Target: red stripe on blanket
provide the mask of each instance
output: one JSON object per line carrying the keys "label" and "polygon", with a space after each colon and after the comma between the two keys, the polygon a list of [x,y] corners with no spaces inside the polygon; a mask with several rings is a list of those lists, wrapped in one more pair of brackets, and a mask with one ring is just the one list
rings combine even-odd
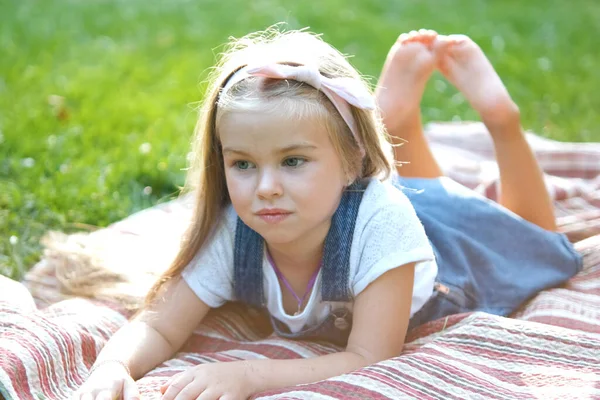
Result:
{"label": "red stripe on blanket", "polygon": [[[376,400],[381,399],[387,399],[387,397],[378,392],[366,388],[341,381],[323,381],[316,384],[300,386],[298,389],[306,390],[306,386],[308,386],[312,392],[335,398],[341,398],[350,400],[355,399],[372,399]],[[295,390],[289,388],[287,390]]]}
{"label": "red stripe on blanket", "polygon": [[[51,347],[46,345],[45,341],[41,340],[36,334],[35,331],[30,331],[28,337],[14,338],[19,341],[19,346],[22,346],[29,354],[34,364],[29,367],[37,372],[41,389],[43,393],[53,393],[48,377],[50,374],[54,375],[54,369],[52,362],[56,357],[60,360],[62,360],[62,354],[56,355],[52,354]],[[44,329],[43,327],[37,326],[36,328]]]}
{"label": "red stripe on blanket", "polygon": [[[580,348],[584,345],[585,348],[594,349],[600,347],[600,339],[582,332],[572,330],[566,331],[561,328],[548,327],[527,325],[517,320],[513,320],[503,317],[489,316],[490,320],[497,319],[502,319],[502,324],[492,324],[477,320],[472,324],[473,328],[478,327],[492,329],[499,332],[525,336],[545,340],[554,343],[559,343]],[[506,344],[517,345],[512,340]]]}
{"label": "red stripe on blanket", "polygon": [[[467,364],[476,370],[487,373],[493,373],[494,371],[480,364],[468,363],[464,363],[464,360],[458,360],[434,349],[427,349],[417,357],[406,359],[405,363],[415,367],[419,366],[428,376],[435,377],[439,380],[448,384],[448,386],[454,386],[480,395],[490,399],[494,398],[503,399],[502,394],[510,395],[510,392],[491,384],[489,380],[481,379],[475,375],[468,372],[464,364]],[[440,356],[445,360],[441,363],[438,358]],[[453,361],[458,361],[457,365],[453,365]],[[503,374],[502,378],[506,378]]]}
{"label": "red stripe on blanket", "polygon": [[[464,334],[457,338],[463,340],[457,344],[457,349],[468,354],[478,355],[483,351],[492,358],[499,360],[504,360],[509,361],[517,359],[524,363],[535,365],[537,364],[542,365],[546,363],[548,359],[552,359],[554,364],[567,366],[587,364],[592,365],[597,362],[597,358],[591,357],[585,360],[581,350],[576,354],[573,355],[555,352],[548,348],[543,349],[538,347],[521,345],[517,345],[518,338],[512,337],[513,341],[505,341],[488,338],[471,336]],[[595,346],[585,346],[591,351],[600,349],[600,343],[595,343]],[[558,336],[552,336],[554,342],[561,340]],[[502,347],[510,348],[513,352],[507,353]],[[548,346],[553,342],[548,339]],[[573,347],[578,347],[574,343]],[[545,359],[540,357],[545,355]],[[531,335],[522,335],[529,337]],[[494,327],[489,328],[494,329]]]}
{"label": "red stripe on blanket", "polygon": [[22,394],[21,400],[38,400],[32,397],[32,389],[30,388],[26,370],[23,360],[8,347],[2,349],[3,356],[0,365],[4,371],[13,371],[9,376],[10,382],[16,393]]}
{"label": "red stripe on blanket", "polygon": [[305,394],[301,397],[296,397],[291,394],[285,395],[287,393],[296,391],[314,393],[316,398],[316,394],[336,398],[342,398],[346,400],[363,399],[384,400],[390,398],[377,391],[370,390],[364,387],[337,380],[333,381],[322,381],[317,383],[279,389],[262,392],[256,395],[255,399],[274,396],[278,399],[291,398],[306,398]]}
{"label": "red stripe on blanket", "polygon": [[598,334],[600,333],[600,329],[597,324],[593,324],[584,322],[580,320],[574,320],[576,319],[554,316],[537,316],[535,317],[528,317],[522,318],[523,320],[551,325],[564,327],[569,329],[578,330],[591,333]]}
{"label": "red stripe on blanket", "polygon": [[[279,345],[273,344],[267,344],[262,341],[254,343],[241,343],[225,338],[221,338],[207,337],[199,335],[194,335],[187,343],[182,351],[197,351],[215,353],[215,352],[233,350],[240,350],[258,353],[272,359],[288,359],[301,358],[301,355],[291,349],[283,344]],[[282,340],[278,338],[277,340]]]}
{"label": "red stripe on blanket", "polygon": [[[452,399],[463,400],[444,388],[437,382],[433,384],[434,379],[428,380],[420,380],[413,375],[408,374],[403,370],[402,366],[410,366],[423,373],[428,374],[422,362],[413,364],[410,360],[398,360],[397,367],[393,367],[387,364],[374,367],[368,367],[368,372],[364,372],[365,377],[374,378],[379,382],[388,385],[392,384],[403,392],[416,392],[417,398],[423,398],[427,396],[448,399]],[[394,377],[401,380],[397,383],[389,379]]]}

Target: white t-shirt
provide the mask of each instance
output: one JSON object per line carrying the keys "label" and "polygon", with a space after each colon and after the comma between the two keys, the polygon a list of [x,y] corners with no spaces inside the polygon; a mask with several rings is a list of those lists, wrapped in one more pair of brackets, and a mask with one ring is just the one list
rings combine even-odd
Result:
{"label": "white t-shirt", "polygon": [[[411,312],[411,316],[421,308],[432,294],[437,270],[434,254],[423,227],[407,197],[390,183],[371,179],[364,193],[359,209],[352,241],[349,278],[351,295],[356,297],[372,282],[389,270],[411,263],[416,263]],[[213,235],[182,273],[183,278],[200,299],[210,307],[216,308],[228,301],[236,301],[233,288],[234,266],[234,245],[237,216],[231,204],[226,210]],[[292,333],[296,333],[306,326],[313,326],[326,319],[331,310],[344,306],[352,311],[352,303],[326,302],[321,299],[321,273],[317,277],[314,287],[304,310],[297,316],[286,314],[283,308],[281,288],[277,277],[266,256],[263,256],[263,283],[268,311],[271,315],[287,325]]]}

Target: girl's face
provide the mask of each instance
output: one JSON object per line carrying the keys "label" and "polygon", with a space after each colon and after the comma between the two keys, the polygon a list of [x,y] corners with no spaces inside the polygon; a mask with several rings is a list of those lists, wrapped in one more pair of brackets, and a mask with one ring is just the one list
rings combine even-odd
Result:
{"label": "girl's face", "polygon": [[328,232],[331,218],[338,206],[342,192],[348,181],[340,159],[331,142],[324,124],[318,119],[293,119],[277,113],[247,112],[231,112],[222,117],[219,128],[228,191],[234,208],[243,222],[260,234],[269,245],[291,245],[308,246],[321,244]]}

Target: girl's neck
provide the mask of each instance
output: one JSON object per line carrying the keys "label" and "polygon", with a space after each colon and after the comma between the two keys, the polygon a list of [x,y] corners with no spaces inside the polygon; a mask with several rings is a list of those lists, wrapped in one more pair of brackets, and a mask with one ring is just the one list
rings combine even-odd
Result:
{"label": "girl's neck", "polygon": [[316,232],[303,240],[298,240],[290,243],[280,244],[271,244],[267,243],[267,248],[276,265],[284,274],[291,273],[311,274],[315,270],[320,267],[322,258],[325,239],[329,229],[329,224],[327,224],[326,229],[319,229],[325,232]]}
{"label": "girl's neck", "polygon": [[320,266],[323,252],[323,246],[311,250],[288,248],[282,248],[268,245],[268,250],[278,268],[285,274],[289,272],[301,272],[310,273]]}

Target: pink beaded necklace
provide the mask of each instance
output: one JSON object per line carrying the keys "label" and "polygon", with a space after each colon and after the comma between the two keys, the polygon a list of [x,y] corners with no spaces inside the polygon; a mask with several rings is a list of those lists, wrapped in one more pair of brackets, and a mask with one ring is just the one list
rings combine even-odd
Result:
{"label": "pink beaded necklace", "polygon": [[293,289],[291,285],[278,268],[269,252],[267,250],[267,257],[269,262],[273,268],[277,276],[284,284],[296,300],[298,304],[298,308],[294,315],[295,316],[299,315],[302,310],[302,306],[307,297],[311,292],[314,285],[319,272],[322,266],[322,261],[321,263],[315,272],[314,272],[309,281],[306,289],[304,294],[301,299]]}

